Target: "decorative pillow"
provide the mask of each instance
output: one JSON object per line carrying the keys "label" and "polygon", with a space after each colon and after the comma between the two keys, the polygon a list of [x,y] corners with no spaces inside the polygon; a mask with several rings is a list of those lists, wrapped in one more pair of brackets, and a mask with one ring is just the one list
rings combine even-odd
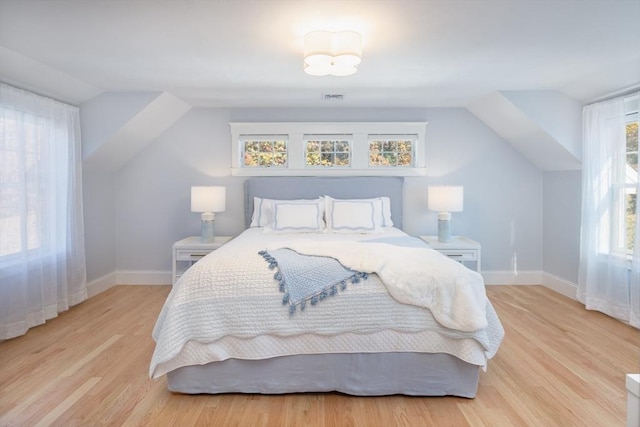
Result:
{"label": "decorative pillow", "polygon": [[[250,227],[265,227],[270,225],[272,221],[273,204],[280,202],[291,202],[295,203],[316,202],[322,202],[322,198],[307,200],[309,199],[283,200],[254,197],[254,206],[252,220]],[[324,205],[322,205],[322,209],[324,209]]]}
{"label": "decorative pillow", "polygon": [[322,212],[319,203],[288,203],[282,202],[273,204],[273,211],[270,231],[275,232],[319,232],[323,231],[325,223],[322,219]]}
{"label": "decorative pillow", "polygon": [[327,232],[340,233],[380,233],[383,221],[382,208],[382,201],[380,198],[370,199],[351,199],[341,200],[325,196],[325,205],[327,228]]}
{"label": "decorative pillow", "polygon": [[295,232],[299,233],[320,232],[324,230],[325,224],[323,220],[324,212],[324,202],[321,198],[317,200],[301,201],[282,201],[272,203],[271,223],[265,227],[265,232],[276,233],[286,233]]}

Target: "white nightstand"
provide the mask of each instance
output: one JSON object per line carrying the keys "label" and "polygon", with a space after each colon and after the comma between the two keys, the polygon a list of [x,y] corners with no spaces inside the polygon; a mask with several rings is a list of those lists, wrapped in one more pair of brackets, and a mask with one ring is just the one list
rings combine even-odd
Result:
{"label": "white nightstand", "polygon": [[475,269],[477,272],[481,272],[481,245],[477,242],[471,239],[461,236],[454,236],[451,241],[447,243],[439,242],[437,236],[420,236],[420,238],[429,244],[432,248],[449,257],[462,263],[471,262],[475,262]]}
{"label": "white nightstand", "polygon": [[219,248],[231,239],[231,236],[216,236],[214,242],[210,243],[202,243],[199,236],[192,236],[173,243],[173,255],[172,282],[174,285],[181,275],[193,264],[211,252]]}

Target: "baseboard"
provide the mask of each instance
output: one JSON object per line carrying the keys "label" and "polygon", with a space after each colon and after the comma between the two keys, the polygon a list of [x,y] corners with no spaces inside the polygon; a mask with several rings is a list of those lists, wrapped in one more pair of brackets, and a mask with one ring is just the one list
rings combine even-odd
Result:
{"label": "baseboard", "polygon": [[111,272],[99,278],[93,280],[87,283],[87,297],[90,298],[109,289],[117,284],[115,272]]}
{"label": "baseboard", "polygon": [[577,284],[571,282],[549,273],[544,272],[542,279],[542,285],[572,299],[577,301]]}
{"label": "baseboard", "polygon": [[542,284],[543,271],[520,271],[516,272],[510,271],[495,271],[483,271],[482,274],[486,285],[538,285]]}
{"label": "baseboard", "polygon": [[152,270],[119,270],[116,274],[117,284],[122,285],[170,285],[172,282],[172,271]]}
{"label": "baseboard", "polygon": [[87,283],[87,297],[90,298],[99,294],[117,285],[167,285],[171,283],[171,271],[145,270],[124,270],[120,271],[112,272]]}
{"label": "baseboard", "polygon": [[[546,272],[536,270],[515,272],[494,270],[481,272],[484,278],[485,284],[490,285],[542,285],[572,299],[576,300],[577,285],[571,282]],[[171,284],[171,271],[153,270],[119,270],[119,271],[108,274],[92,281],[87,284],[88,296],[92,297],[116,285],[167,285]]]}

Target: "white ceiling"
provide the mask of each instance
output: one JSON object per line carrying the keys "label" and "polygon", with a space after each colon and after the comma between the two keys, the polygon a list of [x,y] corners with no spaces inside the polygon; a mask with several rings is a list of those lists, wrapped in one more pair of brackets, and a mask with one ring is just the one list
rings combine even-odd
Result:
{"label": "white ceiling", "polygon": [[[0,79],[76,104],[103,91],[167,91],[195,106],[256,107],[306,107],[336,105],[348,107],[404,107],[465,106],[477,98],[499,90],[559,90],[583,102],[640,83],[640,0],[618,1],[549,0],[457,1],[304,1],[262,0],[221,1],[124,1],[0,0]],[[303,34],[318,29],[359,31],[363,36],[363,60],[356,75],[345,77],[311,77],[302,72]],[[344,93],[344,101],[321,101],[324,93]]]}

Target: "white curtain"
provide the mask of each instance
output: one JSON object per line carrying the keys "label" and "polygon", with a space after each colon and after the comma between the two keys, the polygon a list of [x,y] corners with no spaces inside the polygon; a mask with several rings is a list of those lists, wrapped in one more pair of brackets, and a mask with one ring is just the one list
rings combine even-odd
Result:
{"label": "white curtain", "polygon": [[640,233],[638,209],[640,203],[636,203],[635,228],[635,246],[633,252],[628,250],[627,241],[629,237],[625,226],[626,210],[626,198],[638,193],[638,171],[627,165],[625,98],[621,97],[583,107],[583,172],[581,242],[578,288],[577,298],[586,305],[586,309],[594,309],[628,322],[636,327],[640,327]]}
{"label": "white curtain", "polygon": [[81,166],[81,146],[78,108],[30,93],[4,84],[0,84],[0,340],[25,334],[29,328],[40,324],[87,298],[82,201]]}

